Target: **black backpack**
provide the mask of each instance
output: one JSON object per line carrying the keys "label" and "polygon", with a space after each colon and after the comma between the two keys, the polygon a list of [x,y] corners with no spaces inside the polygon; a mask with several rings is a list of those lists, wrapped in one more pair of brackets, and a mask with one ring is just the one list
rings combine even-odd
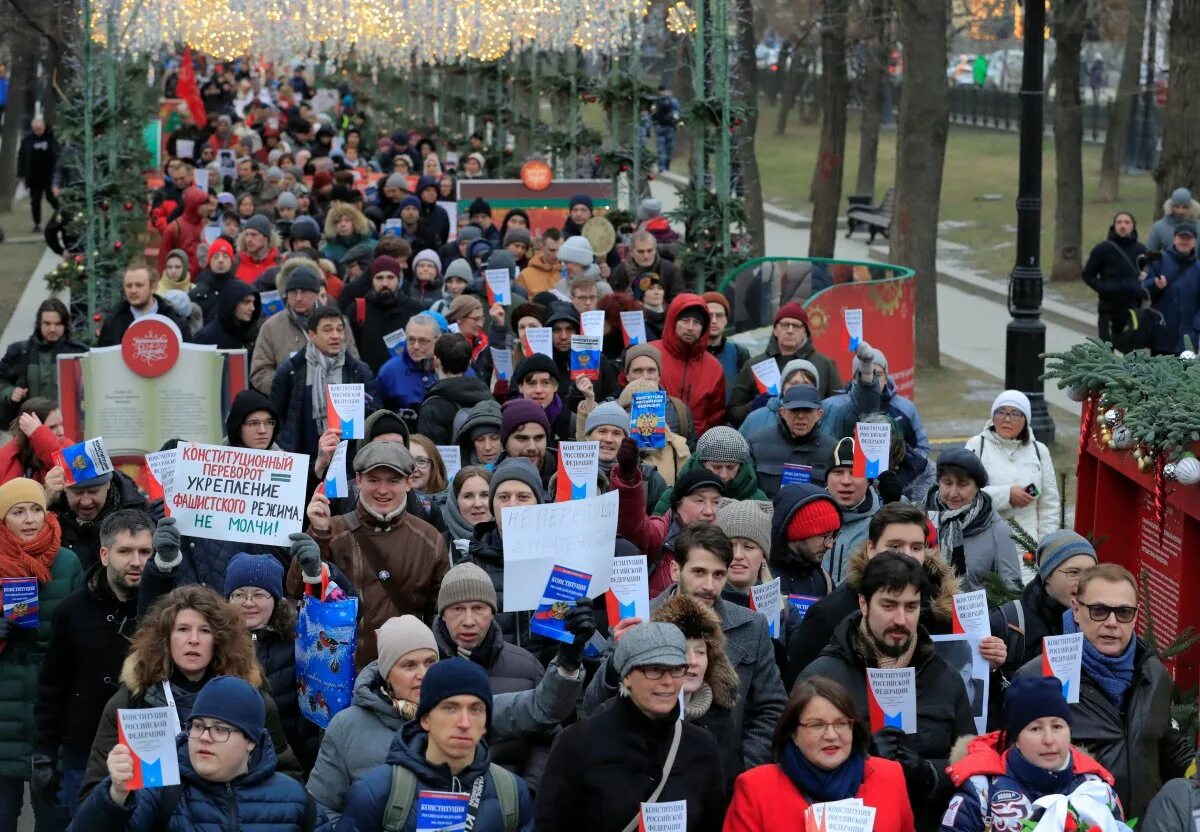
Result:
{"label": "black backpack", "polygon": [[654,123],[661,126],[670,127],[675,126],[677,118],[673,101],[669,96],[663,96],[658,99],[653,117]]}

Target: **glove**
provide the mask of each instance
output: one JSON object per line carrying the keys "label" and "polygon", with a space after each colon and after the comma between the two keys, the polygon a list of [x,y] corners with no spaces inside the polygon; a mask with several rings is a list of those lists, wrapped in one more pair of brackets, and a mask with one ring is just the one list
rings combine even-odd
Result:
{"label": "glove", "polygon": [[621,480],[628,484],[636,477],[640,459],[636,441],[628,437],[623,440],[617,452],[616,461],[619,475]]}
{"label": "glove", "polygon": [[772,394],[764,392],[756,395],[750,402],[750,412],[766,406]]}
{"label": "glove", "polygon": [[904,771],[907,785],[911,794],[928,794],[936,784],[937,774],[932,763],[920,756],[903,744],[904,732],[899,728],[887,727],[871,736],[871,754],[893,760],[899,763]]}
{"label": "glove", "polygon": [[876,482],[879,495],[883,504],[895,503],[901,501],[903,494],[902,484],[897,473],[889,469],[880,474]]}
{"label": "glove", "polygon": [[322,565],[319,547],[311,537],[304,533],[293,533],[288,537],[291,542],[290,551],[291,557],[299,562],[303,578],[306,583],[317,583],[321,581],[322,575]]}
{"label": "glove", "polygon": [[874,382],[874,370],[875,350],[864,339],[858,345],[852,367],[854,379],[866,383]]}
{"label": "glove", "polygon": [[591,599],[585,597],[579,599],[576,605],[567,614],[564,622],[565,630],[575,636],[573,642],[561,644],[558,650],[558,659],[560,667],[565,671],[574,673],[581,665],[584,648],[596,632],[593,603]]}
{"label": "glove", "polygon": [[16,629],[14,622],[6,618],[0,618],[0,641],[6,641],[13,636]]}
{"label": "glove", "polygon": [[905,736],[901,729],[893,727],[887,727],[873,734],[870,741],[870,755],[896,761],[901,739]]}
{"label": "glove", "polygon": [[59,787],[59,775],[57,765],[52,756],[45,753],[34,752],[31,758],[31,770],[30,789],[34,798],[47,803],[56,803]]}
{"label": "glove", "polygon": [[153,536],[153,544],[155,551],[155,562],[160,569],[171,570],[180,564],[182,560],[181,545],[181,536],[174,517],[163,517],[158,523]]}

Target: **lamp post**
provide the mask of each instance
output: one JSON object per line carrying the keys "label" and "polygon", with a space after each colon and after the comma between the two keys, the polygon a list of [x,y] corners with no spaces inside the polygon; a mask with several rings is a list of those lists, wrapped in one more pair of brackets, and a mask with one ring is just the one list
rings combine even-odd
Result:
{"label": "lamp post", "polygon": [[1020,128],[1019,191],[1016,203],[1017,215],[1017,259],[1010,276],[1009,301],[1010,321],[1007,326],[1005,380],[1006,388],[1023,391],[1029,398],[1032,411],[1031,429],[1041,441],[1053,441],[1055,430],[1045,400],[1043,379],[1046,326],[1041,319],[1043,275],[1040,265],[1042,198],[1042,163],[1044,132],[1043,56],[1044,52],[1045,0],[1024,0],[1023,67],[1020,95],[1021,117]]}

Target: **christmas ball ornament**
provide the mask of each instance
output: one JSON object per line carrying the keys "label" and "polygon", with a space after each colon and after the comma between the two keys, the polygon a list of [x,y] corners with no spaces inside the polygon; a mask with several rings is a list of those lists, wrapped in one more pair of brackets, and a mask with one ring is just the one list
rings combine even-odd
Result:
{"label": "christmas ball ornament", "polygon": [[118,240],[113,243],[113,249],[116,251],[120,251],[123,247],[123,242]]}
{"label": "christmas ball ornament", "polygon": [[1082,402],[1086,400],[1087,396],[1086,390],[1083,390],[1072,385],[1067,388],[1066,394],[1071,401],[1078,402]]}
{"label": "christmas ball ornament", "polygon": [[100,318],[102,317],[100,313],[95,313],[93,316],[93,320],[98,322],[102,319]]}
{"label": "christmas ball ornament", "polygon": [[1149,457],[1143,457],[1138,460],[1138,469],[1143,472],[1148,471],[1153,464],[1153,460]]}
{"label": "christmas ball ornament", "polygon": [[110,207],[110,204],[108,200],[102,200],[100,204],[101,211],[107,213]]}
{"label": "christmas ball ornament", "polygon": [[1192,361],[1196,359],[1197,355],[1194,351],[1190,350],[1184,350],[1179,354],[1179,358],[1183,361],[1187,362]]}
{"label": "christmas ball ornament", "polygon": [[1185,485],[1192,485],[1200,483],[1200,460],[1195,457],[1184,457],[1175,462],[1175,479]]}
{"label": "christmas ball ornament", "polygon": [[83,263],[84,259],[83,255],[75,255],[74,260],[75,264],[78,265]]}
{"label": "christmas ball ornament", "polygon": [[134,206],[133,201],[126,201],[123,205],[123,209],[127,212],[133,211]]}
{"label": "christmas ball ornament", "polygon": [[1175,463],[1166,463],[1163,468],[1163,473],[1166,478],[1172,480],[1176,479],[1176,469],[1177,467]]}
{"label": "christmas ball ornament", "polygon": [[1114,427],[1120,422],[1120,417],[1115,409],[1109,409],[1104,414],[1104,423],[1110,427]]}
{"label": "christmas ball ornament", "polygon": [[1111,439],[1112,447],[1119,450],[1125,450],[1133,446],[1134,440],[1132,432],[1126,425],[1119,425],[1111,431]]}

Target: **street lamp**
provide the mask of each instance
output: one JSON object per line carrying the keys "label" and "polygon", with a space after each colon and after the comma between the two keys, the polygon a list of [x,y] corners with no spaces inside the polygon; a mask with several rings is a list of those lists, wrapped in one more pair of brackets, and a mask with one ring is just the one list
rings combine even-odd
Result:
{"label": "street lamp", "polygon": [[1043,275],[1040,265],[1042,198],[1042,159],[1044,135],[1043,72],[1045,0],[1024,0],[1023,62],[1020,101],[1019,193],[1016,201],[1017,217],[1016,263],[1010,275],[1009,298],[1010,321],[1007,325],[1005,383],[1007,388],[1020,390],[1028,396],[1032,410],[1031,429],[1040,441],[1052,442],[1056,431],[1045,400],[1043,379],[1046,328],[1041,318]]}

